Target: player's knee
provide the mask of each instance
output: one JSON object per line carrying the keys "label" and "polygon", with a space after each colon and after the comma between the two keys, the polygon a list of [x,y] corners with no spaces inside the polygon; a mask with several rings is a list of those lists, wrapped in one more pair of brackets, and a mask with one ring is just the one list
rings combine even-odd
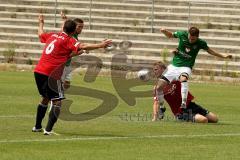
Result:
{"label": "player's knee", "polygon": [[180,81],[183,82],[187,82],[189,77],[190,76],[186,73],[182,73],[179,78]]}
{"label": "player's knee", "polygon": [[57,106],[61,106],[61,100],[54,100],[52,101],[53,105]]}
{"label": "player's knee", "polygon": [[44,105],[48,105],[48,104],[50,100],[47,98],[43,97],[40,103]]}
{"label": "player's knee", "polygon": [[208,118],[203,116],[199,114],[195,115],[194,119],[196,123],[208,123]]}
{"label": "player's knee", "polygon": [[218,116],[210,112],[207,116],[209,123],[217,123],[218,121]]}

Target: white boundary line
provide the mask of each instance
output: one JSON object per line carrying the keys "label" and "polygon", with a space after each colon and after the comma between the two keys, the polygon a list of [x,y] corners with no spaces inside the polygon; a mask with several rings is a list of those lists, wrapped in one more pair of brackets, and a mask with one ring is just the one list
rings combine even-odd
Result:
{"label": "white boundary line", "polygon": [[0,115],[0,118],[33,118],[36,116],[32,115]]}
{"label": "white boundary line", "polygon": [[[3,118],[1,119],[7,118],[5,119],[12,118],[33,118],[37,117],[34,115],[0,115],[0,119]],[[148,121],[127,121],[123,120],[123,122],[141,122],[139,123],[144,122],[142,123],[146,122],[150,122],[150,120]],[[221,121],[221,123],[228,123],[233,121]],[[111,117],[119,117],[119,115],[114,115]],[[163,120],[163,122],[166,122],[170,120],[168,120]],[[104,118],[102,117],[98,117],[98,119],[100,118]],[[175,121],[179,123],[181,122]]]}
{"label": "white boundary line", "polygon": [[74,141],[78,141],[101,140],[115,140],[134,139],[150,139],[169,138],[192,138],[211,137],[236,137],[240,136],[240,133],[225,133],[221,134],[208,134],[190,135],[165,135],[147,136],[135,136],[113,137],[115,136],[109,137],[99,137],[101,136],[95,137],[83,137],[67,138],[49,139],[31,139],[13,140],[0,140],[0,143],[22,143],[41,142],[55,142]]}

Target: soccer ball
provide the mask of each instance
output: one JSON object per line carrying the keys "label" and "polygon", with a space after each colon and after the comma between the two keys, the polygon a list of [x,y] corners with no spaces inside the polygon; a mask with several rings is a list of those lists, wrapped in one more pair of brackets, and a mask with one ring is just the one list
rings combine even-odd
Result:
{"label": "soccer ball", "polygon": [[147,81],[150,80],[150,71],[147,69],[140,69],[142,70],[138,71],[137,75],[139,79],[143,81]]}

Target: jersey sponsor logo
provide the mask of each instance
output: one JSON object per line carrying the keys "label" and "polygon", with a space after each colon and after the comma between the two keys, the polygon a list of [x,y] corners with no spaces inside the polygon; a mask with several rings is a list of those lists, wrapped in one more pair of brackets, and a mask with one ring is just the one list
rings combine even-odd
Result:
{"label": "jersey sponsor logo", "polygon": [[167,87],[165,91],[164,90],[164,95],[168,95],[169,94],[173,95],[174,94],[177,87],[177,85],[175,84],[170,85],[172,86]]}
{"label": "jersey sponsor logo", "polygon": [[179,51],[179,54],[188,59],[192,58],[192,56],[186,53]]}

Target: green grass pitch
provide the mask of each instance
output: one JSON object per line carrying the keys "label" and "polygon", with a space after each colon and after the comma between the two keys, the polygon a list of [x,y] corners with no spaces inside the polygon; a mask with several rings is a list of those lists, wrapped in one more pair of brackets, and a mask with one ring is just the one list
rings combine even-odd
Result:
{"label": "green grass pitch", "polygon": [[[232,84],[196,83],[190,83],[190,90],[196,98],[196,102],[207,108],[218,115],[220,120],[218,124],[196,124],[184,122],[177,122],[170,118],[157,122],[151,122],[152,102],[152,98],[138,98],[136,106],[129,106],[119,98],[113,86],[109,77],[100,77],[93,83],[87,83],[82,80],[82,76],[78,75],[74,75],[73,84],[79,86],[106,91],[118,97],[119,101],[118,106],[112,111],[107,114],[95,119],[87,121],[68,121],[58,120],[54,130],[61,135],[55,136],[45,136],[41,133],[32,133],[31,130],[35,121],[36,106],[40,99],[37,91],[32,73],[28,72],[0,72],[0,142],[0,159],[4,160],[106,160],[110,159],[117,160],[169,160],[173,159],[190,160],[206,159],[213,160],[220,160],[239,159],[240,147],[240,108],[239,103],[240,89],[240,85]],[[82,96],[66,95],[74,101],[70,109],[72,113],[80,113],[85,112],[99,105],[102,101],[87,97]],[[151,89],[151,86],[145,86],[141,89]],[[136,118],[135,114],[140,114],[143,118]],[[168,107],[167,116],[172,117]],[[42,126],[46,125],[47,114]]]}

